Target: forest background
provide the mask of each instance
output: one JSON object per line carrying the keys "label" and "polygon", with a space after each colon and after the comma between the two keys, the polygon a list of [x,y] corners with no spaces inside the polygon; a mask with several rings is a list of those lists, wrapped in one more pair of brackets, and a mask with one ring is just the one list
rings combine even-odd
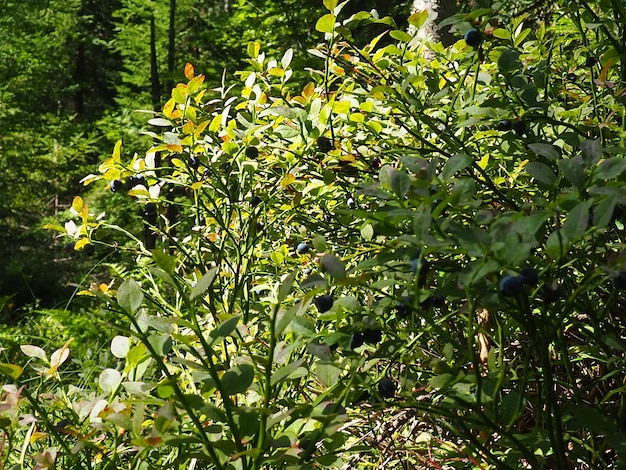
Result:
{"label": "forest background", "polygon": [[[73,294],[82,283],[95,281],[87,275],[99,257],[81,256],[65,249],[65,243],[43,228],[46,223],[62,220],[75,195],[86,195],[100,210],[108,212],[122,224],[141,220],[128,203],[126,209],[111,211],[125,199],[102,197],[102,188],[85,187],[79,182],[109,151],[119,138],[131,145],[142,139],[140,132],[149,117],[144,111],[159,109],[168,98],[172,87],[181,80],[185,63],[191,62],[206,75],[209,86],[217,87],[234,79],[234,72],[246,68],[246,48],[249,41],[261,41],[268,55],[282,55],[289,47],[294,49],[294,63],[301,79],[306,79],[305,66],[313,59],[307,52],[323,37],[314,27],[323,10],[323,3],[296,0],[274,1],[106,1],[51,1],[14,2],[7,0],[2,6],[0,18],[0,155],[0,173],[4,190],[0,202],[0,307],[4,322],[14,326],[16,320],[42,322],[58,317],[65,323],[67,310],[82,311],[83,305]],[[380,2],[369,0],[346,7],[355,11],[377,9],[383,17],[389,15],[406,28],[412,2]],[[20,341],[13,331],[5,339],[15,345]]]}

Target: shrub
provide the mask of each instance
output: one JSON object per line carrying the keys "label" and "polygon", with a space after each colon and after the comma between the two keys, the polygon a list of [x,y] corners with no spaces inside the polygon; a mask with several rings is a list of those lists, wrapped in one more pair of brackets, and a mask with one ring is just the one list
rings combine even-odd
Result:
{"label": "shrub", "polygon": [[[335,1],[325,1],[330,11],[316,22],[327,42],[311,52],[325,60],[325,70],[312,70],[312,83],[290,84],[290,50],[280,59],[267,59],[256,42],[248,46],[251,70],[239,73],[242,83],[209,91],[190,63],[185,68],[186,83],[177,85],[161,113],[150,120],[153,148],[126,156],[119,142],[112,154],[85,183],[143,176],[146,181],[127,192],[142,208],[146,228],[141,235],[117,228],[122,237],[134,240],[135,267],[118,280],[90,291],[126,320],[127,328],[113,339],[110,351],[120,364],[101,370],[97,387],[73,387],[62,411],[72,417],[67,436],[49,424],[49,454],[66,465],[112,468],[189,467],[228,469],[395,466],[446,468],[601,468],[624,463],[624,448],[622,272],[624,130],[614,117],[623,113],[619,40],[615,40],[622,17],[598,4],[603,26],[593,36],[577,26],[595,10],[563,9],[553,25],[524,23],[523,16],[504,24],[494,9],[480,10],[448,21],[460,36],[473,27],[484,31],[483,41],[473,49],[461,39],[449,48],[427,43],[395,28],[391,20],[363,12],[344,18]],[[72,206],[81,219],[72,233],[78,248],[98,243],[96,234],[107,222],[94,219],[80,198]],[[377,48],[380,36],[361,49],[351,43],[352,30],[371,22],[387,25],[394,42]],[[2,370],[17,381],[22,370],[5,363]],[[427,15],[417,11],[408,21],[418,29]],[[601,61],[586,67],[589,50]],[[576,49],[571,56],[554,51]],[[296,249],[305,240],[309,251]],[[34,410],[41,423],[43,409]]]}

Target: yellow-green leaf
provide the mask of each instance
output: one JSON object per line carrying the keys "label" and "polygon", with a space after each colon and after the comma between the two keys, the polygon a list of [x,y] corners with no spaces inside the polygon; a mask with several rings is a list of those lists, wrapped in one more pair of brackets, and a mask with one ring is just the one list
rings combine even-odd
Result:
{"label": "yellow-green leaf", "polygon": [[79,214],[82,212],[83,208],[83,201],[81,197],[79,196],[75,196],[72,202],[72,209],[76,212],[74,213]]}
{"label": "yellow-green leaf", "polygon": [[337,5],[338,4],[338,0],[324,0],[323,3],[326,8],[331,11],[333,11]]}
{"label": "yellow-green leaf", "polygon": [[317,31],[325,33],[333,33],[334,29],[336,18],[333,14],[326,14],[320,18],[317,22],[315,27]]}
{"label": "yellow-green leaf", "polygon": [[15,364],[0,363],[0,372],[12,378],[13,379],[17,379],[22,374],[23,370],[20,366],[14,365]]}
{"label": "yellow-green leaf", "polygon": [[293,174],[289,173],[283,177],[280,183],[281,187],[285,188],[286,187],[293,183],[295,180],[296,182],[296,178]]}
{"label": "yellow-green leaf", "polygon": [[121,139],[116,142],[112,155],[113,160],[118,161],[120,161],[121,157],[121,151],[122,141]]}

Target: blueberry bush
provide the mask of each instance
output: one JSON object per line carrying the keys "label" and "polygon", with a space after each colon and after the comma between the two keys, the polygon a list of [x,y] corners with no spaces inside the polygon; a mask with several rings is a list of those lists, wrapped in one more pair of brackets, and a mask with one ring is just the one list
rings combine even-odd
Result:
{"label": "blueberry bush", "polygon": [[[624,252],[625,159],[623,33],[626,17],[618,2],[565,2],[514,16],[506,3],[461,13],[441,23],[459,38],[447,49],[416,34],[429,18],[425,11],[412,14],[408,33],[374,11],[346,15],[336,0],[324,0],[328,12],[315,23],[325,41],[309,53],[323,61],[323,70],[311,69],[307,83],[291,82],[291,50],[276,58],[266,57],[257,41],[248,44],[249,68],[237,74],[241,81],[210,89],[191,63],[162,110],[147,122],[152,148],[127,150],[119,141],[110,157],[82,181],[133,198],[144,221],[141,233],[109,224],[78,196],[71,206],[77,220],[57,227],[78,251],[122,252],[130,262],[116,268],[116,275],[83,291],[113,317],[110,351],[103,351],[75,373],[65,373],[71,342],[49,355],[38,345],[21,345],[28,362],[0,364],[7,381],[2,394],[2,457],[8,468],[213,468],[217,469],[394,468],[558,469],[619,468],[626,466],[625,325],[626,258]],[[352,38],[372,23],[385,31],[361,47]]]}

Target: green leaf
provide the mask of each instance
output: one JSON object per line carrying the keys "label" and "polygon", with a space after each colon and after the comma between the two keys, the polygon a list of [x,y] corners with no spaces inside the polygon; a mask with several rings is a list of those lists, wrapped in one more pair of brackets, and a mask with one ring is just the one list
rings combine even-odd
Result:
{"label": "green leaf", "polygon": [[417,29],[424,25],[429,16],[428,10],[420,10],[414,12],[408,19],[409,24]]}
{"label": "green leaf", "polygon": [[313,246],[317,252],[323,252],[327,249],[326,241],[323,235],[317,234],[313,237],[312,242]]}
{"label": "green leaf", "polygon": [[585,233],[588,225],[589,215],[589,209],[592,202],[589,200],[578,204],[569,212],[563,226],[563,233],[566,241],[574,241]]}
{"label": "green leaf", "polygon": [[570,414],[574,417],[573,429],[580,429],[585,428],[595,433],[603,434],[605,435],[610,434],[616,430],[615,423],[607,416],[597,408],[587,405],[579,404],[575,406],[570,406],[565,409],[563,413]]}
{"label": "green leaf", "polygon": [[505,29],[501,28],[497,28],[493,30],[493,37],[494,37],[501,39],[508,40],[512,37],[511,36],[510,32]]}
{"label": "green leaf", "polygon": [[325,254],[321,259],[321,264],[325,272],[329,273],[332,277],[338,280],[343,280],[346,276],[346,269],[344,264],[338,257],[333,254]]}
{"label": "green leaf", "polygon": [[557,163],[559,170],[567,180],[575,186],[579,190],[583,188],[585,184],[586,178],[584,171],[580,162],[574,159],[560,159]]}
{"label": "green leaf", "polygon": [[617,203],[617,198],[614,196],[609,196],[604,199],[593,208],[593,225],[600,228],[606,227],[612,219]]}
{"label": "green leaf", "polygon": [[408,193],[411,183],[409,175],[404,172],[397,169],[390,165],[384,165],[379,172],[379,179],[381,184],[390,187],[393,192],[400,197],[404,197]]}
{"label": "green leaf", "polygon": [[277,339],[283,332],[295,317],[300,309],[300,304],[296,304],[287,310],[282,309],[278,311],[276,320],[275,321],[274,334]]}
{"label": "green leaf", "polygon": [[547,165],[543,163],[539,162],[530,162],[525,166],[525,170],[538,182],[546,185],[552,187],[557,179],[555,172]]}
{"label": "green leaf", "polygon": [[168,334],[158,334],[154,333],[148,337],[148,342],[159,356],[162,357],[166,355],[171,351],[172,347],[172,337]]}
{"label": "green leaf", "polygon": [[473,159],[469,155],[463,154],[456,154],[448,159],[443,168],[441,173],[441,177],[443,180],[447,180],[453,176],[457,172],[468,167],[472,163]]}
{"label": "green leaf", "polygon": [[286,379],[298,370],[304,361],[304,359],[299,359],[294,362],[280,368],[273,373],[270,380],[270,384],[273,386],[277,384]]}
{"label": "green leaf", "polygon": [[216,266],[204,274],[201,278],[196,284],[193,288],[190,294],[190,300],[193,300],[203,295],[213,282],[216,276],[218,269]]}
{"label": "green leaf", "polygon": [[327,282],[319,273],[313,273],[305,279],[300,283],[300,288],[303,289],[311,288],[317,286],[326,286]]}
{"label": "green leaf", "polygon": [[315,26],[316,30],[323,33],[333,33],[336,20],[336,17],[332,14],[327,14],[319,18]]}
{"label": "green leaf", "polygon": [[330,387],[337,383],[341,375],[342,370],[332,364],[318,363],[315,369],[315,375],[318,381],[325,387]]}
{"label": "green leaf", "polygon": [[543,143],[532,143],[528,144],[528,148],[533,152],[538,155],[540,155],[554,161],[558,160],[560,157],[560,153],[559,148],[551,144]]}
{"label": "green leaf", "polygon": [[517,72],[523,68],[521,63],[519,59],[520,51],[512,50],[505,50],[500,56],[498,60],[498,66],[500,71],[505,74],[509,72]]}
{"label": "green leaf", "polygon": [[221,377],[220,381],[223,392],[229,395],[234,395],[244,393],[252,383],[254,378],[254,369],[251,365],[245,364],[241,364],[231,368]]}
{"label": "green leaf", "polygon": [[593,175],[603,180],[609,180],[617,177],[621,175],[626,169],[626,158],[620,157],[614,157],[608,159],[601,163]]}
{"label": "green leaf", "polygon": [[583,140],[580,145],[583,154],[583,158],[588,165],[592,165],[598,162],[602,156],[602,151],[603,151],[601,143],[600,138],[593,140]]}
{"label": "green leaf", "polygon": [[133,279],[127,279],[119,286],[117,293],[117,299],[118,303],[123,310],[129,313],[134,314],[138,310],[142,303],[144,298],[144,295],[139,284]]}
{"label": "green leaf", "polygon": [[151,252],[157,266],[171,276],[173,276],[176,265],[176,258],[162,251],[158,250],[152,250]]}
{"label": "green leaf", "polygon": [[283,302],[284,300],[291,291],[294,281],[298,271],[294,271],[288,275],[282,283],[279,289],[278,296],[278,303]]}
{"label": "green leaf", "polygon": [[240,316],[233,316],[220,324],[220,325],[211,332],[209,336],[215,341],[216,341],[229,335],[232,333],[240,319]]}

